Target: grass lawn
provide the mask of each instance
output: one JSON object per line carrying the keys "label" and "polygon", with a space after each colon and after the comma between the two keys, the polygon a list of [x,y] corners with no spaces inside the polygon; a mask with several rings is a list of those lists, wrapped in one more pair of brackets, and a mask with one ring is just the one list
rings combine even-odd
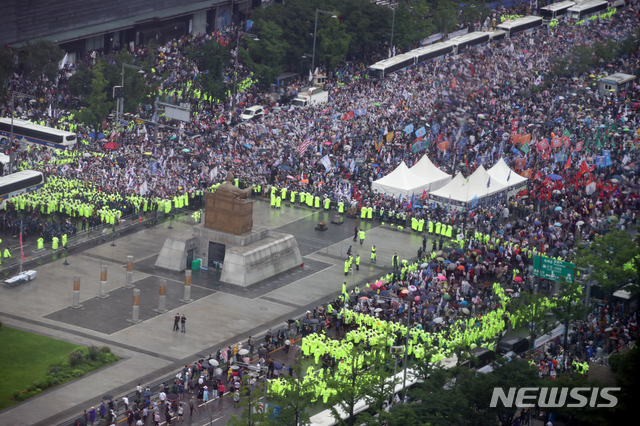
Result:
{"label": "grass lawn", "polygon": [[39,335],[3,326],[0,329],[0,411],[16,403],[13,399],[13,391],[21,391],[25,389],[36,380],[41,381],[45,378],[47,370],[50,365],[68,360],[68,356],[78,345]]}

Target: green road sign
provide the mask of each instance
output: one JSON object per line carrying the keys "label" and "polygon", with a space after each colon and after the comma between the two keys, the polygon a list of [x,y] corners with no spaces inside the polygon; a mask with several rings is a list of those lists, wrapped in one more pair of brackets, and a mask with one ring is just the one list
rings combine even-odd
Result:
{"label": "green road sign", "polygon": [[573,283],[575,266],[574,264],[551,258],[543,257],[536,255],[534,256],[533,271],[533,275],[540,278],[545,279],[558,281],[563,276],[568,283]]}

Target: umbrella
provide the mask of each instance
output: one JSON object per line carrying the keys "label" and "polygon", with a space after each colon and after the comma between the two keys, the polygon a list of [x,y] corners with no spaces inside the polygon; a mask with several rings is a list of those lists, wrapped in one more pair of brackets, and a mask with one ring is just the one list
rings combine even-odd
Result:
{"label": "umbrella", "polygon": [[439,317],[437,318],[436,318],[432,321],[439,324],[444,322],[443,318]]}
{"label": "umbrella", "polygon": [[487,256],[488,258],[492,258],[496,256],[495,255],[494,253],[488,253]]}
{"label": "umbrella", "polygon": [[438,266],[437,263],[433,262],[428,265],[432,268],[436,268]]}
{"label": "umbrella", "polygon": [[465,308],[464,309],[463,307],[462,312],[465,314],[469,315],[470,313],[469,309]]}
{"label": "umbrella", "polygon": [[546,176],[553,181],[557,181],[562,180],[562,176],[555,174],[550,174]]}
{"label": "umbrella", "polygon": [[210,365],[214,367],[216,367],[220,364],[219,363],[218,361],[214,359],[210,359],[209,362]]}
{"label": "umbrella", "polygon": [[542,223],[536,220],[534,223],[535,226],[540,226],[541,224]]}
{"label": "umbrella", "polygon": [[371,164],[371,167],[379,168],[380,166],[376,164]]}
{"label": "umbrella", "polygon": [[167,400],[171,401],[175,401],[178,400],[178,396],[177,394],[173,392],[169,392],[166,396]]}
{"label": "umbrella", "polygon": [[432,312],[434,312],[436,309],[435,308],[430,306],[430,307],[427,308],[427,311]]}
{"label": "umbrella", "polygon": [[395,285],[392,285],[388,287],[389,289],[394,290],[398,290],[399,288],[399,287]]}
{"label": "umbrella", "polygon": [[407,289],[405,289],[400,292],[403,294],[408,294],[409,292],[409,290]]}
{"label": "umbrella", "polygon": [[238,370],[240,367],[237,365],[232,365],[231,368],[233,370]]}
{"label": "umbrella", "polygon": [[280,363],[275,363],[274,365],[274,369],[279,370],[281,370],[283,367],[284,366]]}
{"label": "umbrella", "polygon": [[517,276],[513,279],[517,282],[522,282],[522,278],[519,276]]}
{"label": "umbrella", "polygon": [[421,295],[420,297],[419,295],[419,299],[422,301],[426,300],[429,298],[425,295]]}
{"label": "umbrella", "polygon": [[560,206],[556,206],[554,210],[555,211],[561,211],[564,209]]}
{"label": "umbrella", "polygon": [[143,393],[143,396],[147,397],[145,396],[151,397],[153,394],[153,392],[149,390],[145,390]]}
{"label": "umbrella", "polygon": [[575,225],[580,226],[582,225],[586,222],[582,221],[579,221],[575,223],[577,224]]}
{"label": "umbrella", "polygon": [[457,269],[462,270],[466,269],[465,268],[463,265],[459,265],[457,268]]}
{"label": "umbrella", "polygon": [[417,287],[413,285],[410,285],[408,288],[408,290],[412,292],[416,292],[417,291]]}
{"label": "umbrella", "polygon": [[379,293],[380,296],[386,297],[390,296],[390,292],[388,290],[384,290]]}
{"label": "umbrella", "polygon": [[555,221],[554,226],[561,226],[561,223],[557,222],[556,223]]}
{"label": "umbrella", "polygon": [[103,396],[103,400],[112,400],[113,398],[113,396],[109,394],[107,394]]}
{"label": "umbrella", "polygon": [[438,278],[441,280],[445,280],[447,279],[446,276],[442,275],[438,275]]}
{"label": "umbrella", "polygon": [[442,257],[437,257],[436,260],[440,261],[444,261],[444,258]]}
{"label": "umbrella", "polygon": [[415,296],[414,299],[415,302],[420,302],[421,300],[420,296]]}
{"label": "umbrella", "polygon": [[[313,324],[318,323],[318,319],[304,319],[302,322],[305,324]],[[369,299],[367,298],[365,297],[365,299]],[[364,298],[359,298],[362,299]]]}
{"label": "umbrella", "polygon": [[360,296],[359,300],[368,300],[369,298],[365,296],[361,297]]}
{"label": "umbrella", "polygon": [[184,153],[190,152],[190,150],[185,148],[186,149],[182,149],[182,152],[186,152]]}
{"label": "umbrella", "polygon": [[73,426],[86,426],[87,424],[87,419],[83,417],[79,417],[74,420]]}
{"label": "umbrella", "polygon": [[463,254],[464,252],[465,251],[461,248],[457,248],[456,247],[455,252],[459,254]]}
{"label": "umbrella", "polygon": [[468,304],[468,302],[467,301],[464,301],[460,302],[460,305],[463,306],[467,306]]}
{"label": "umbrella", "polygon": [[241,356],[247,355],[249,352],[249,350],[247,349],[243,349],[238,352]]}
{"label": "umbrella", "polygon": [[422,263],[420,266],[420,268],[424,268],[423,269],[428,267],[429,265],[429,264],[425,262],[426,263]]}
{"label": "umbrella", "polygon": [[451,298],[452,297],[448,294],[445,294],[443,297],[444,300],[450,300]]}

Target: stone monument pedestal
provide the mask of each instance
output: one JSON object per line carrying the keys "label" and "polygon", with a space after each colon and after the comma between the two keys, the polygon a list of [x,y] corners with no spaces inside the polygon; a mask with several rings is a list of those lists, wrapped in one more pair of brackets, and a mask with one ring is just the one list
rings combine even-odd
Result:
{"label": "stone monument pedestal", "polygon": [[253,227],[252,216],[253,204],[249,201],[234,196],[233,192],[219,190],[214,193],[207,193],[204,223],[194,226],[191,233],[168,238],[165,242],[155,265],[164,268],[176,271],[182,271],[192,266],[186,264],[189,256],[202,259],[202,264],[208,267],[214,261],[222,264],[221,282],[246,287],[303,264],[297,243],[293,235],[274,232],[265,227]]}

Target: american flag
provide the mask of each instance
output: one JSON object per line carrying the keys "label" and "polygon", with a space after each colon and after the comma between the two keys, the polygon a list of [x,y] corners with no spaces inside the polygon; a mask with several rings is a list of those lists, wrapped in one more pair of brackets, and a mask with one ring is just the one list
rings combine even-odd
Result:
{"label": "american flag", "polygon": [[299,155],[303,155],[304,153],[311,144],[312,143],[310,139],[306,139],[298,148],[298,151]]}

